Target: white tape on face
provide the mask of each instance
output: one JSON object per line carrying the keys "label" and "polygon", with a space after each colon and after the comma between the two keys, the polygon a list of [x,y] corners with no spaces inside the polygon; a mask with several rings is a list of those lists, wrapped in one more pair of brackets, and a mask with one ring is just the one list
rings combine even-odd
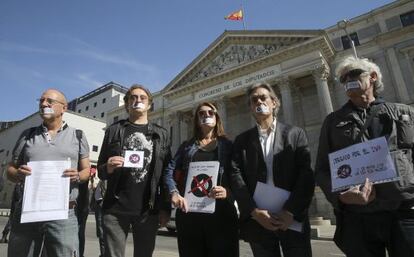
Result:
{"label": "white tape on face", "polygon": [[54,114],[54,110],[52,108],[46,107],[45,108],[41,108],[40,111],[41,114]]}
{"label": "white tape on face", "polygon": [[136,102],[136,103],[131,105],[132,108],[135,109],[144,109],[145,108],[145,104],[144,104],[140,102]]}
{"label": "white tape on face", "polygon": [[200,118],[200,123],[203,124],[208,124],[206,125],[214,124],[214,118],[210,117],[205,117],[207,118]]}
{"label": "white tape on face", "polygon": [[265,114],[270,112],[269,107],[268,107],[263,104],[259,105],[261,106],[256,107],[256,113],[260,113]]}
{"label": "white tape on face", "polygon": [[345,91],[347,91],[353,89],[360,89],[361,87],[360,82],[358,81],[350,81],[345,84],[344,85]]}

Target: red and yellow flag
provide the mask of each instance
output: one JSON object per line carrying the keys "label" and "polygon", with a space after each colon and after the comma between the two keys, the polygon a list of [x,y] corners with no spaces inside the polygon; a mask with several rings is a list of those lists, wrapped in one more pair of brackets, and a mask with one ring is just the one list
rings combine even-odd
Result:
{"label": "red and yellow flag", "polygon": [[241,9],[240,10],[233,12],[230,14],[226,16],[225,17],[226,20],[242,20],[243,18],[243,13]]}

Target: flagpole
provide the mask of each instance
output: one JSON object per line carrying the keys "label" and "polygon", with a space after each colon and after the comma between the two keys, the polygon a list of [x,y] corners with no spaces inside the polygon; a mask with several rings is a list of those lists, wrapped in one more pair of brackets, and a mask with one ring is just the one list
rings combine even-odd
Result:
{"label": "flagpole", "polygon": [[245,11],[243,5],[243,0],[240,0],[242,13],[243,17],[242,16],[243,25],[243,29],[245,30],[247,29],[245,21],[245,16],[246,18],[245,13]]}

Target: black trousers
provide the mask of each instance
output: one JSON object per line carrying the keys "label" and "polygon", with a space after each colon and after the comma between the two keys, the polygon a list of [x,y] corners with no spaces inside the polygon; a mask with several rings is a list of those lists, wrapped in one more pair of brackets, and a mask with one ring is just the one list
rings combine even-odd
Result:
{"label": "black trousers", "polygon": [[179,253],[180,257],[239,257],[239,245],[238,236],[237,217],[236,212],[232,213],[225,213],[221,212],[212,214],[198,213],[184,213],[177,209],[176,215],[177,237]]}
{"label": "black trousers", "polygon": [[254,257],[281,257],[281,249],[282,249],[284,257],[311,257],[312,255],[311,245],[310,238],[310,226],[307,218],[303,223],[303,232],[299,232],[291,230],[273,232],[267,231],[259,236],[257,237],[261,239],[249,243],[250,244]]}
{"label": "black trousers", "polygon": [[414,257],[414,210],[406,210],[370,213],[357,213],[346,211],[343,212],[343,223],[340,231],[335,232],[341,234],[341,248],[348,257],[385,257],[387,249],[389,257]]}

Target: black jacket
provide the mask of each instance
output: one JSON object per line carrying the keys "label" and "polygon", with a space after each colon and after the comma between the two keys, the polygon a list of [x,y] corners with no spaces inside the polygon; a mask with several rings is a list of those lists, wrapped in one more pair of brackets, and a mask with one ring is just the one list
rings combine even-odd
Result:
{"label": "black jacket", "polygon": [[[318,152],[315,169],[316,180],[326,196],[335,209],[339,210],[344,208],[356,212],[371,212],[397,209],[403,201],[414,201],[414,181],[413,158],[414,136],[414,109],[408,105],[393,103],[387,103],[382,100],[378,99],[371,104],[370,110],[377,109],[370,125],[362,137],[358,137],[370,112],[361,108],[358,108],[349,101],[338,110],[328,115],[323,123],[320,136]],[[383,136],[386,138],[389,148],[392,159],[393,158],[396,170],[401,179],[397,182],[392,182],[374,185],[376,192],[376,199],[367,205],[343,205],[338,200],[339,192],[331,192],[331,179],[328,154],[354,144]]]}
{"label": "black jacket", "polygon": [[[148,126],[148,134],[152,134],[153,146],[154,148],[151,166],[151,182],[149,205],[150,211],[156,211],[160,209],[170,211],[171,208],[169,203],[168,194],[163,183],[163,172],[171,159],[170,142],[168,135],[167,130],[157,124],[149,123]],[[114,156],[121,156],[122,154],[125,127],[130,123],[126,120],[121,120],[111,125],[106,131],[98,161],[98,175],[100,179],[108,180],[106,193],[104,201],[107,199],[114,199],[119,179],[119,172],[115,171],[114,173],[110,174],[107,173],[106,164],[109,157]]]}
{"label": "black jacket", "polygon": [[[287,125],[277,121],[275,136],[275,150],[273,162],[273,174],[275,186],[282,188],[291,192],[289,199],[285,203],[284,208],[293,214],[295,219],[299,221],[304,221],[307,217],[307,211],[312,199],[314,191],[314,185],[313,172],[311,168],[311,162],[310,153],[306,136],[304,131],[300,128]],[[233,147],[233,171],[231,176],[232,190],[239,206],[241,223],[251,220],[250,214],[256,206],[253,196],[258,181],[266,183],[267,170],[262,151],[257,126],[236,137]]]}

